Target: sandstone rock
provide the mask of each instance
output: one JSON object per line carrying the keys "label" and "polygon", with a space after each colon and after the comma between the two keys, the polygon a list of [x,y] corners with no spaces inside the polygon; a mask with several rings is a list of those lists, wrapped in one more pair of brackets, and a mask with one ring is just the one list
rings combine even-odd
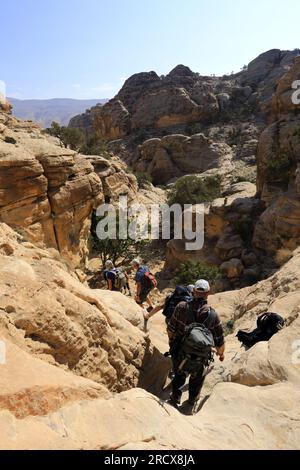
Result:
{"label": "sandstone rock", "polygon": [[[21,231],[29,240],[42,243],[46,246],[58,249],[62,256],[76,266],[84,263],[88,253],[88,243],[92,210],[100,205],[106,197],[113,202],[118,200],[119,195],[128,195],[130,201],[136,197],[138,186],[134,175],[126,173],[126,166],[117,159],[106,160],[102,157],[77,155],[74,151],[60,147],[56,139],[44,135],[36,125],[17,120],[9,116],[1,114],[3,121],[3,131],[0,137],[0,220]],[[8,143],[5,139],[8,134],[15,144]]]}
{"label": "sandstone rock", "polygon": [[196,134],[189,138],[183,135],[171,135],[158,139],[152,139],[145,141],[143,145],[139,147],[139,152],[133,164],[133,168],[137,171],[149,173],[153,179],[154,184],[162,184],[171,180],[172,178],[188,174],[205,172],[207,170],[220,167],[226,159],[230,158],[231,152],[229,147],[225,144],[219,144],[208,139],[202,134]]}
{"label": "sandstone rock", "polygon": [[[50,365],[34,357],[42,346],[37,336],[33,342],[20,328],[15,328],[16,318],[21,316],[28,327],[34,320],[41,331],[46,331],[43,316],[48,317],[47,311],[37,317],[34,311],[39,303],[37,282],[46,287],[43,292],[44,305],[47,310],[49,292],[53,302],[59,298],[71,322],[64,331],[61,327],[65,315],[53,315],[46,328],[57,336],[52,338],[53,343],[65,331],[66,338],[64,348],[68,349],[82,347],[84,336],[93,352],[93,341],[101,343],[98,349],[109,352],[108,359],[119,372],[118,379],[127,378],[132,387],[132,367],[151,369],[149,363],[139,364],[139,353],[122,367],[123,361],[120,351],[129,351],[132,346],[140,348],[140,333],[132,324],[138,321],[139,308],[129,299],[110,292],[92,292],[65,271],[60,263],[52,258],[49,252],[21,244],[17,235],[2,224],[0,228],[2,239],[14,247],[13,261],[0,264],[5,275],[0,308],[14,302],[15,312],[1,314],[0,330],[8,344],[8,362],[3,370],[0,400],[0,445],[2,449],[166,449],[298,449],[300,444],[299,377],[296,351],[292,346],[300,331],[299,312],[300,277],[299,272],[299,251],[272,278],[241,290],[212,296],[210,301],[223,320],[234,319],[234,330],[252,328],[258,315],[267,310],[276,311],[287,319],[287,326],[267,343],[259,343],[248,351],[242,350],[234,335],[227,336],[227,351],[224,363],[215,362],[214,370],[207,376],[201,398],[202,410],[193,417],[185,416],[155,396],[137,388],[112,396],[106,391],[109,373],[103,360],[99,364],[99,374],[105,387]],[[163,317],[159,314],[151,319],[149,345],[151,339],[163,353],[167,346]],[[103,332],[93,328],[93,315],[85,309],[96,308]],[[152,373],[161,371],[161,365],[156,364]],[[109,328],[114,332],[112,337],[107,336]],[[23,265],[22,271],[16,267],[21,261]],[[84,375],[88,369],[81,369],[80,374]],[[14,296],[9,293],[9,288],[14,289]]]}
{"label": "sandstone rock", "polygon": [[278,49],[273,49],[260,55],[248,64],[248,67],[242,78],[242,84],[249,85],[252,87],[258,87],[258,101],[263,112],[270,113],[272,108],[272,98],[275,86],[284,73],[288,71],[292,63],[294,58],[298,56],[299,52],[298,50],[290,51],[282,51]]}
{"label": "sandstone rock", "polygon": [[229,260],[232,258],[238,258],[241,256],[243,249],[243,242],[239,234],[233,234],[230,229],[225,231],[224,232],[219,239],[216,245],[215,251],[222,260]]}
{"label": "sandstone rock", "polygon": [[0,336],[6,347],[5,364],[1,364],[1,375],[0,410],[7,410],[17,418],[22,419],[28,416],[43,416],[59,409],[68,403],[84,399],[93,399],[101,397],[110,397],[109,392],[102,386],[89,380],[78,377],[70,372],[66,372],[43,361],[35,358],[31,355],[13,344],[6,337]]}
{"label": "sandstone rock", "polygon": [[257,257],[254,252],[250,252],[246,250],[245,249],[242,253],[241,259],[242,259],[244,265],[248,267],[256,264],[258,260],[257,261]]}
{"label": "sandstone rock", "polygon": [[91,164],[83,157],[78,156],[72,151],[60,147],[54,139],[47,139],[36,126],[19,130],[23,123],[9,116],[5,122],[5,132],[9,131],[14,137],[16,144],[10,144],[0,139],[0,189],[1,193],[0,212],[0,220],[7,223],[13,227],[21,229],[29,239],[57,249],[68,259],[75,264],[80,264],[87,255],[87,242],[90,225],[90,216],[93,208],[101,202],[103,198],[101,182],[95,173]]}
{"label": "sandstone rock", "polygon": [[274,108],[273,110],[275,122],[265,129],[260,138],[257,155],[258,167],[257,187],[262,199],[267,203],[267,208],[260,218],[254,231],[253,244],[270,254],[274,254],[282,248],[295,250],[299,243],[299,208],[300,201],[297,183],[297,168],[300,163],[300,145],[297,133],[300,125],[300,119],[294,106],[289,101],[291,97],[291,84],[298,79],[299,71],[299,61],[297,57],[292,68],[280,79],[273,101]]}
{"label": "sandstone rock", "polygon": [[128,111],[120,100],[113,100],[100,108],[99,106],[99,112],[94,115],[93,123],[93,127],[102,135],[107,139],[113,140],[118,139],[125,136],[129,132],[130,128],[129,112]]}
{"label": "sandstone rock", "polygon": [[294,59],[294,63],[292,67],[283,75],[279,81],[277,86],[276,91],[273,97],[273,115],[281,118],[285,115],[293,112],[297,113],[299,106],[293,103],[292,96],[295,90],[292,85],[296,78],[300,76],[300,55]]}
{"label": "sandstone rock", "polygon": [[[139,385],[155,390],[163,383],[166,374],[165,359],[152,346],[148,339],[137,326],[142,320],[142,309],[132,300],[126,298],[118,293],[109,294],[108,298],[101,290],[91,290],[79,282],[76,275],[72,275],[61,261],[57,261],[48,251],[24,246],[13,231],[4,224],[0,224],[1,240],[14,248],[14,255],[0,254],[0,281],[2,294],[0,301],[0,326],[10,341],[14,341],[19,346],[34,355],[73,373],[95,381],[112,391],[121,391]],[[157,367],[155,377],[145,371],[153,367]]]}
{"label": "sandstone rock", "polygon": [[223,263],[220,267],[221,274],[225,277],[230,278],[228,279],[237,278],[243,273],[244,267],[240,259],[233,258],[228,261]]}
{"label": "sandstone rock", "polygon": [[138,185],[136,178],[133,174],[126,172],[126,165],[118,159],[114,157],[109,160],[99,156],[88,156],[87,158],[93,166],[95,172],[99,177],[102,183],[104,197],[108,200],[113,203],[118,201],[120,195],[127,196],[130,202],[137,197]]}
{"label": "sandstone rock", "polygon": [[0,111],[7,113],[11,113],[12,106],[11,105],[3,95],[0,91]]}

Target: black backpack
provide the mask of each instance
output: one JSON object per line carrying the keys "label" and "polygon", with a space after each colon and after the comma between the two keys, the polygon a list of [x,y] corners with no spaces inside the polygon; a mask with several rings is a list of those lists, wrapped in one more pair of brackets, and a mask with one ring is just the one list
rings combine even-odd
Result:
{"label": "black backpack", "polygon": [[209,328],[212,327],[215,321],[215,311],[206,305],[201,308],[207,310],[207,317],[202,324],[197,322],[191,304],[188,304],[188,313],[190,317],[190,322],[186,328],[185,333],[180,343],[178,350],[178,354],[177,369],[189,373],[194,373],[199,371],[202,366],[207,366],[212,359],[212,349],[215,345],[213,336]]}
{"label": "black backpack", "polygon": [[174,292],[167,297],[165,303],[162,313],[166,318],[166,319],[170,319],[177,305],[182,301],[189,302],[192,300],[192,296],[190,292],[187,288],[180,286],[176,286]]}
{"label": "black backpack", "polygon": [[258,342],[263,341],[267,341],[275,334],[284,327],[285,320],[279,315],[275,313],[268,312],[263,314],[258,317],[257,322],[257,328],[250,332],[239,330],[236,336],[237,336],[238,340],[247,347],[251,347]]}

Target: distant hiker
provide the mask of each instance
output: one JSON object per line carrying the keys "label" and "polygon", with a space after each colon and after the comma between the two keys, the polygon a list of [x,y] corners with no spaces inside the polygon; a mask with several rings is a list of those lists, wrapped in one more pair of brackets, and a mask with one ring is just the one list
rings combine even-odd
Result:
{"label": "distant hiker", "polygon": [[239,330],[236,336],[241,343],[247,347],[251,347],[258,342],[263,341],[267,341],[275,334],[283,328],[285,323],[284,319],[279,315],[275,313],[268,312],[261,315],[257,318],[257,328],[250,332]]}
{"label": "distant hiker", "polygon": [[103,272],[104,278],[107,282],[107,288],[112,291],[116,291],[118,290],[116,286],[116,271],[113,263],[111,260],[107,260],[105,263],[105,268]]}
{"label": "distant hiker", "polygon": [[145,301],[149,306],[149,311],[153,310],[153,304],[149,294],[154,287],[156,287],[156,281],[153,275],[149,269],[147,265],[142,265],[138,259],[134,259],[131,263],[136,272],[134,279],[136,283],[136,295],[135,299],[138,304],[142,306]]}
{"label": "distant hiker", "polygon": [[224,361],[224,353],[225,349],[223,328],[220,320],[215,310],[208,306],[207,299],[210,292],[210,288],[209,283],[205,280],[198,280],[195,285],[193,293],[193,299],[189,302],[181,302],[176,306],[175,310],[168,323],[167,329],[169,337],[170,347],[170,351],[173,363],[174,377],[172,383],[172,393],[170,399],[170,403],[176,407],[180,404],[182,394],[182,390],[189,375],[189,398],[187,403],[185,404],[191,413],[198,398],[205,379],[205,371],[212,358],[212,348],[215,347],[220,360]]}
{"label": "distant hiker", "polygon": [[124,290],[126,294],[126,290],[127,288],[130,296],[131,294],[130,289],[128,281],[128,273],[124,272],[122,268],[116,268],[111,260],[107,260],[105,264],[104,277],[107,282],[107,288],[112,291],[119,291],[123,293]]}
{"label": "distant hiker", "polygon": [[166,297],[164,303],[158,305],[149,312],[144,312],[144,320],[148,320],[154,315],[161,310],[165,318],[166,323],[168,322],[172,315],[178,303],[184,301],[188,301],[192,299],[193,293],[194,285],[188,285],[187,287],[177,286],[173,292]]}
{"label": "distant hiker", "polygon": [[126,294],[126,290],[127,291],[129,296],[131,296],[131,291],[129,283],[129,276],[125,268],[119,267],[121,268],[117,268],[117,285],[119,282],[119,288],[120,292]]}

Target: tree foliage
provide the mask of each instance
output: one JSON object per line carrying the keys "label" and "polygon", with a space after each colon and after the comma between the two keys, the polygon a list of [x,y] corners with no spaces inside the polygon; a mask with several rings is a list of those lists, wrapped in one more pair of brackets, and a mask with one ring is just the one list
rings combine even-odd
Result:
{"label": "tree foliage", "polygon": [[199,204],[205,202],[210,202],[219,197],[221,193],[221,177],[218,175],[203,178],[195,176],[187,176],[179,179],[169,192],[168,199],[168,205],[179,204],[182,206],[185,204]]}
{"label": "tree foliage", "polygon": [[175,285],[186,285],[193,284],[200,279],[204,279],[210,282],[214,282],[219,274],[219,268],[216,266],[210,266],[200,262],[190,260],[181,264],[177,273],[173,280]]}

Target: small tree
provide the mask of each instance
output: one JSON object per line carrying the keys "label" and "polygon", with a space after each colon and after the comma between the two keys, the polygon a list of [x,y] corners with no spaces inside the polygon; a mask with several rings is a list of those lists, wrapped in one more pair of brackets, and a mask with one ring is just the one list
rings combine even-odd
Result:
{"label": "small tree", "polygon": [[73,150],[79,150],[83,144],[85,139],[83,131],[77,128],[69,128],[64,126],[60,126],[60,124],[54,121],[53,121],[50,128],[47,128],[46,131],[49,135],[53,136],[59,139],[61,147],[69,148]]}
{"label": "small tree", "polygon": [[210,266],[200,262],[194,261],[189,260],[181,264],[179,268],[178,272],[173,281],[175,285],[187,285],[195,283],[199,279],[204,279],[210,282],[214,282],[219,274],[219,268],[216,266]]}
{"label": "small tree", "polygon": [[203,178],[195,176],[186,176],[177,181],[170,191],[168,197],[168,205],[179,204],[182,206],[185,204],[199,204],[205,202],[210,202],[219,197],[221,193],[221,177],[218,175]]}
{"label": "small tree", "polygon": [[103,157],[107,159],[110,159],[111,157],[109,153],[107,142],[101,138],[97,136],[92,136],[87,138],[86,138],[84,143],[80,149],[80,152],[85,155],[98,155]]}
{"label": "small tree", "polygon": [[137,172],[133,174],[136,176],[136,177],[139,187],[141,187],[147,184],[148,183],[152,183],[152,176],[145,172]]}
{"label": "small tree", "polygon": [[[115,239],[108,238],[104,239],[99,239],[96,232],[97,224],[106,217],[105,216],[101,217],[97,216],[96,215],[95,211],[92,216],[92,226],[91,230],[93,243],[93,248],[99,253],[103,266],[108,259],[109,259],[116,263],[121,257],[123,261],[125,261],[131,258],[141,247],[147,243],[147,240],[136,240],[129,237],[129,236],[124,240],[119,238],[119,216],[116,217],[116,232],[117,238]],[[130,222],[128,219],[128,226]]]}

